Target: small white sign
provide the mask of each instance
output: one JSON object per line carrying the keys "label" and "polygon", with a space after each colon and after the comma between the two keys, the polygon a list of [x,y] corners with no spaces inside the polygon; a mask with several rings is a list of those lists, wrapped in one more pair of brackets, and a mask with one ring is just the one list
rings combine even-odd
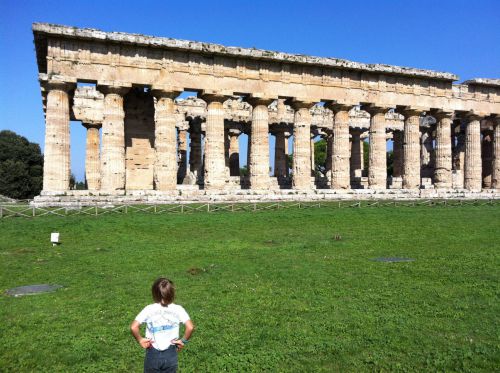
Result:
{"label": "small white sign", "polygon": [[59,242],[59,233],[55,232],[54,232],[52,233],[51,234],[51,241],[53,245],[54,246],[58,244]]}

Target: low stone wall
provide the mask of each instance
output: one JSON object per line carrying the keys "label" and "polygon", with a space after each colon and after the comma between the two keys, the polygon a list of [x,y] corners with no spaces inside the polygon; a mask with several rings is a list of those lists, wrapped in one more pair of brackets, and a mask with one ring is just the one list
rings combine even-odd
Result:
{"label": "low stone wall", "polygon": [[333,190],[323,189],[302,191],[286,189],[270,191],[266,190],[260,191],[245,190],[231,191],[219,191],[201,190],[184,186],[174,191],[169,192],[151,191],[117,191],[112,194],[107,194],[96,192],[92,195],[87,191],[69,191],[65,195],[47,194],[35,197],[32,205],[38,207],[61,206],[85,206],[119,204],[123,203],[132,204],[162,204],[208,202],[262,202],[285,201],[321,201],[344,200],[406,200],[429,199],[500,199],[500,190],[486,190],[479,192],[473,192],[466,190],[447,190],[431,189],[409,190],[399,189],[377,190],[362,189],[350,190]]}

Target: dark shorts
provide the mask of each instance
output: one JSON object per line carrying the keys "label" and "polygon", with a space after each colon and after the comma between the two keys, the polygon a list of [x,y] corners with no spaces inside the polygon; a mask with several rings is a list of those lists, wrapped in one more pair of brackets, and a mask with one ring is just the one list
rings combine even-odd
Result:
{"label": "dark shorts", "polygon": [[157,350],[152,347],[146,350],[146,353],[144,363],[144,373],[162,372],[163,373],[174,373],[177,371],[178,361],[177,351],[175,346],[171,345],[168,349],[163,351]]}

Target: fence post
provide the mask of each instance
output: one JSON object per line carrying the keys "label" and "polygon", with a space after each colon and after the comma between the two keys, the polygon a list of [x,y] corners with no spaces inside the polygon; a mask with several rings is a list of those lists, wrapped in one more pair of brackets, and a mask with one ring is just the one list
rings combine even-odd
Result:
{"label": "fence post", "polygon": [[301,207],[301,203],[299,200],[298,205],[299,210]]}
{"label": "fence post", "polygon": [[231,211],[234,212],[234,203],[231,203]]}
{"label": "fence post", "polygon": [[253,206],[253,210],[256,211],[256,203],[254,203]]}
{"label": "fence post", "polygon": [[3,218],[3,206],[0,206],[0,218]]}
{"label": "fence post", "polygon": [[157,206],[155,202],[154,207],[154,213],[157,213]]}
{"label": "fence post", "polygon": [[36,215],[36,213],[35,206],[32,206],[32,216],[35,217]]}
{"label": "fence post", "polygon": [[184,213],[184,206],[185,205],[181,204],[181,213]]}
{"label": "fence post", "polygon": [[207,212],[210,212],[210,206],[208,202],[207,205]]}
{"label": "fence post", "polygon": [[95,207],[95,216],[99,215],[98,214],[98,207],[96,202]]}
{"label": "fence post", "polygon": [[125,209],[125,214],[129,213],[128,212],[128,205],[126,204],[124,205]]}

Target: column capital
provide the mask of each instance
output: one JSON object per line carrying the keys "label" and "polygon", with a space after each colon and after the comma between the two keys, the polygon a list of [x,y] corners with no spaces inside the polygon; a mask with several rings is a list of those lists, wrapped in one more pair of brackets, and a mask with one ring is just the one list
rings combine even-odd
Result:
{"label": "column capital", "polygon": [[46,74],[41,73],[39,76],[39,81],[42,88],[47,91],[52,90],[57,90],[61,91],[68,92],[75,88],[76,88],[77,79],[75,78],[59,75],[51,75],[50,77]]}
{"label": "column capital", "polygon": [[268,97],[258,94],[252,94],[246,98],[245,99],[246,103],[247,102],[254,107],[258,105],[263,105],[267,106],[277,99],[277,97]]}
{"label": "column capital", "polygon": [[334,101],[326,101],[324,107],[330,109],[334,113],[335,113],[342,111],[350,111],[357,104],[341,103]]}
{"label": "column capital", "polygon": [[106,81],[98,81],[96,88],[98,91],[106,95],[107,94],[117,94],[121,96],[125,95],[130,89],[132,87],[131,83],[122,82]]}
{"label": "column capital", "polygon": [[212,90],[203,90],[201,93],[200,98],[208,103],[213,102],[218,102],[222,103],[227,100],[233,96],[233,92],[229,91],[222,90],[218,91]]}
{"label": "column capital", "polygon": [[418,107],[412,106],[396,106],[396,111],[401,114],[405,117],[405,119],[412,116],[421,116],[423,112],[427,112],[430,110],[427,108]]}
{"label": "column capital", "polygon": [[157,99],[166,98],[172,99],[172,100],[179,96],[182,91],[183,90],[173,90],[161,88],[156,88],[158,87],[153,86],[151,90],[151,94]]}
{"label": "column capital", "polygon": [[361,105],[361,109],[367,112],[372,116],[379,114],[384,114],[384,115],[388,112],[389,108],[385,106],[381,106],[370,103],[366,104],[362,103]]}
{"label": "column capital", "polygon": [[294,110],[306,109],[310,110],[316,103],[317,101],[306,99],[294,97],[286,101]]}
{"label": "column capital", "polygon": [[87,129],[91,128],[95,128],[100,129],[102,127],[102,123],[83,122],[82,121],[82,126],[86,128]]}
{"label": "column capital", "polygon": [[453,112],[455,111],[448,111],[440,109],[434,109],[430,111],[431,116],[432,116],[437,120],[439,121],[443,119],[448,119],[452,120],[455,113]]}

